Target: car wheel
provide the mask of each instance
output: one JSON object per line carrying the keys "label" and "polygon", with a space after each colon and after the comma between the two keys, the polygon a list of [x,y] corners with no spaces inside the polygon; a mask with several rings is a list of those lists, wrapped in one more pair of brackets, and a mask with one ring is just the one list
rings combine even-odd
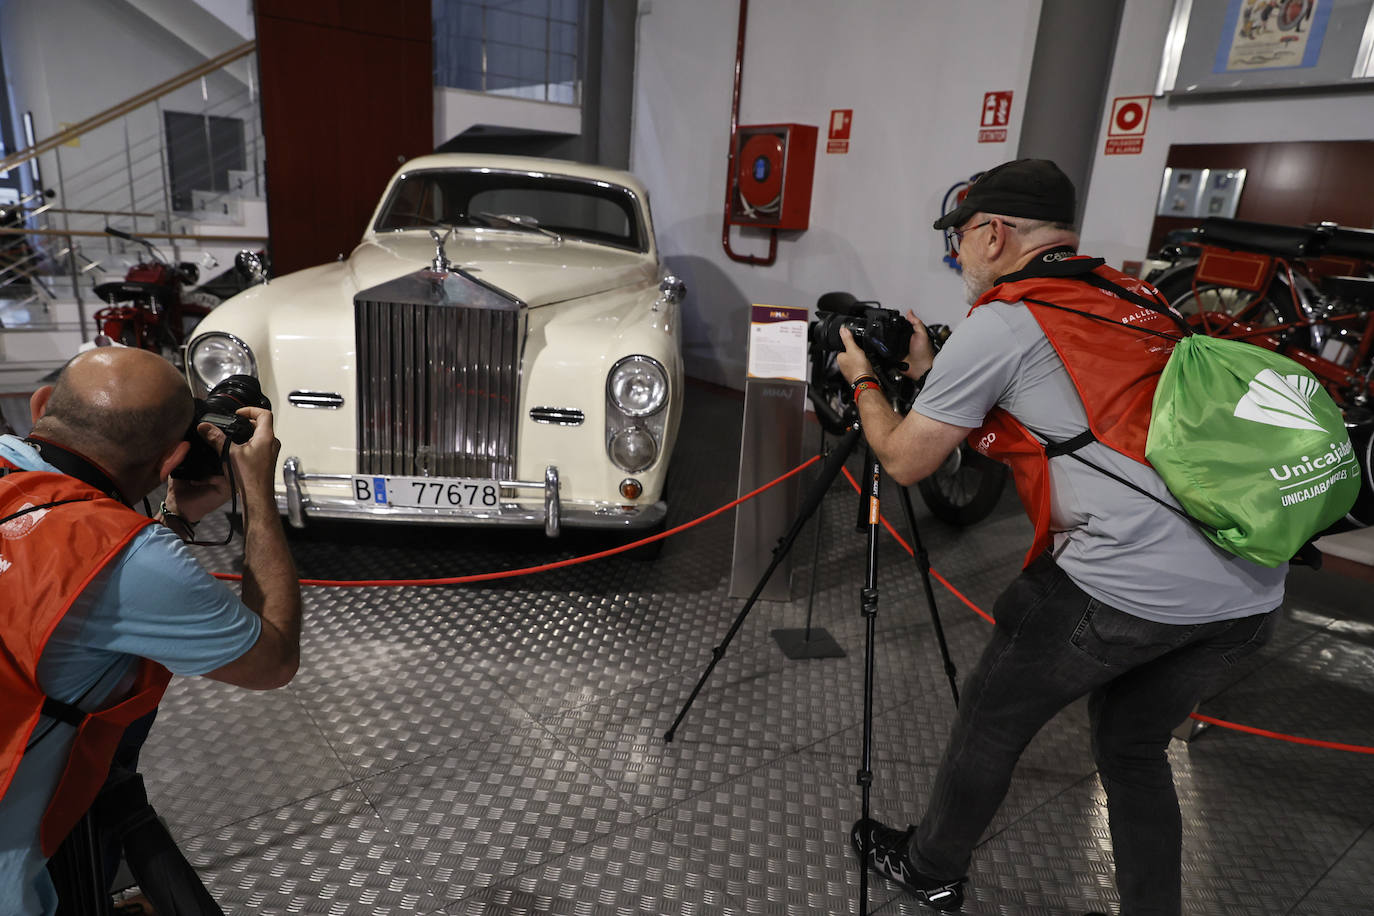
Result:
{"label": "car wheel", "polygon": [[923,500],[934,515],[947,523],[960,526],[971,525],[987,517],[999,502],[1006,478],[1006,466],[980,454],[966,443],[962,443],[938,470],[917,484]]}

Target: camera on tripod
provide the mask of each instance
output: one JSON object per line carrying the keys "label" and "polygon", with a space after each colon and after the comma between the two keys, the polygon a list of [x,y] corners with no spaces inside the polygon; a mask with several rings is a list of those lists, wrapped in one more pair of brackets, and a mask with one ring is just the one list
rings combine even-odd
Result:
{"label": "camera on tripod", "polygon": [[254,426],[247,418],[236,415],[236,411],[243,407],[256,407],[271,410],[270,400],[264,395],[257,379],[248,375],[233,375],[226,378],[209,391],[205,399],[195,399],[194,416],[184,437],[191,447],[184,461],[170,475],[178,479],[203,480],[223,474],[220,453],[198,434],[197,428],[200,423],[209,423],[222,431],[231,443],[240,444],[247,443],[253,434]]}
{"label": "camera on tripod", "polygon": [[[849,329],[855,341],[878,370],[904,370],[914,328],[900,312],[882,307],[877,303],[857,300],[853,295],[845,292],[830,292],[819,297],[816,308],[818,318],[809,326],[808,339],[814,354],[818,349],[821,354],[843,351],[844,347],[839,331],[843,326]],[[946,325],[926,325],[933,351],[937,353],[951,332]]]}

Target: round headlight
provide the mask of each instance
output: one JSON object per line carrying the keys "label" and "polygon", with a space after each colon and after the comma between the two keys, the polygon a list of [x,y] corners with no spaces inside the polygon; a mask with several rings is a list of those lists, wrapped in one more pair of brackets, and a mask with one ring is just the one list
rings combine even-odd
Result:
{"label": "round headlight", "polygon": [[651,415],[661,409],[666,401],[668,392],[667,375],[660,363],[647,356],[636,355],[623,358],[615,364],[608,377],[608,395],[615,406],[628,416],[639,417]]}
{"label": "round headlight", "polygon": [[654,461],[657,451],[657,446],[651,434],[641,427],[630,427],[619,431],[611,439],[608,449],[610,456],[616,465],[628,472],[637,472],[649,466]]}
{"label": "round headlight", "polygon": [[209,332],[194,339],[187,349],[187,361],[196,380],[207,391],[229,376],[239,374],[257,377],[257,367],[251,349],[240,339],[224,332]]}

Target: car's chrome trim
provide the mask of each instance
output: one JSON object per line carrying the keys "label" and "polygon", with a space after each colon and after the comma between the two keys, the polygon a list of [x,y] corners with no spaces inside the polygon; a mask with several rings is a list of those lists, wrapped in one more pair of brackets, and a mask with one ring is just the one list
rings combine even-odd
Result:
{"label": "car's chrome trim", "polygon": [[557,537],[561,529],[561,504],[559,488],[559,478],[557,468],[551,465],[545,469],[544,503],[544,526],[546,536]]}
{"label": "car's chrome trim", "polygon": [[345,399],[343,395],[332,392],[324,392],[305,390],[296,390],[289,393],[288,402],[297,407],[309,409],[339,409],[344,405]]}
{"label": "car's chrome trim", "polygon": [[585,413],[581,409],[540,406],[530,408],[529,415],[534,422],[564,426],[580,426],[585,420]]}
{"label": "car's chrome trim", "polygon": [[[412,300],[399,280],[361,292],[355,298],[357,358],[358,472],[367,474],[507,478],[514,474],[519,421],[518,410],[525,315],[518,300],[497,294],[489,287],[456,272],[446,275],[441,288],[461,297],[425,305]],[[468,299],[481,306],[468,307]]]}
{"label": "car's chrome trim", "polygon": [[[446,525],[504,525],[526,527],[543,527],[548,536],[557,537],[564,528],[583,528],[635,530],[653,527],[667,515],[666,502],[629,506],[607,501],[580,501],[573,503],[563,499],[560,493],[557,468],[546,468],[544,481],[500,480],[502,489],[534,489],[543,491],[543,505],[508,500],[496,509],[466,510],[380,506],[359,502],[351,497],[353,475],[312,474],[301,471],[298,457],[290,457],[282,468],[286,493],[277,495],[278,510],[286,515],[292,527],[303,528],[309,519],[371,520]],[[347,485],[335,493],[308,490],[310,481]]]}
{"label": "car's chrome trim", "polygon": [[299,473],[299,459],[293,456],[286,459],[283,465],[283,480],[286,492],[284,508],[291,526],[298,529],[304,527],[303,499],[298,477]]}

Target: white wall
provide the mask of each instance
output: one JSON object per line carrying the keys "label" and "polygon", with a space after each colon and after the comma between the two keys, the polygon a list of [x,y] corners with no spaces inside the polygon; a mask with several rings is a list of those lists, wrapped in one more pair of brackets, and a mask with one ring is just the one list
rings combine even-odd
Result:
{"label": "white wall", "polygon": [[[203,56],[126,3],[100,0],[48,0],[25,2],[0,3],[0,37],[16,121],[26,109],[33,112],[37,139],[49,137],[66,124],[77,123],[205,61]],[[40,157],[44,186],[57,188],[59,167],[68,193],[54,204],[70,208],[130,210],[127,190],[129,169],[125,162],[126,143],[134,149],[134,184],[141,209],[159,200],[162,177],[158,143],[163,128],[158,106],[149,105],[81,137],[77,147],[61,147]],[[220,114],[257,120],[256,108],[240,110],[248,101],[248,88],[223,71],[207,77],[205,101],[199,81],[161,99],[161,110]],[[250,138],[258,133],[255,123],[246,127]]]}
{"label": "white wall", "polygon": [[[1082,230],[1084,251],[1104,256],[1117,267],[1123,259],[1140,259],[1146,252],[1163,170],[1171,144],[1374,139],[1374,93],[1349,91],[1280,96],[1216,96],[1183,100],[1153,99],[1142,153],[1138,155],[1103,155],[1108,118],[1103,119]],[[1153,0],[1126,0],[1107,98],[1153,93],[1172,4]],[[1262,193],[1262,189],[1247,183],[1244,194]]]}
{"label": "white wall", "polygon": [[[659,243],[667,264],[687,282],[684,353],[690,375],[742,388],[750,302],[812,307],[821,293],[842,289],[902,310],[912,306],[927,321],[957,322],[964,315],[962,280],[942,263],[943,237],[930,228],[948,186],[1015,155],[1039,12],[1040,0],[969,0],[940,4],[893,0],[751,0],[739,123],[803,122],[821,128],[809,230],[781,237],[776,265],[761,267],[733,263],[722,250],[720,235],[726,184],[730,109],[739,8],[737,0],[641,0],[631,168],[650,188]],[[1013,110],[1006,143],[976,143],[983,93],[1013,89]],[[830,109],[854,109],[850,153],[827,156],[824,146]],[[766,234],[732,234],[734,251],[762,255],[767,249]]]}

